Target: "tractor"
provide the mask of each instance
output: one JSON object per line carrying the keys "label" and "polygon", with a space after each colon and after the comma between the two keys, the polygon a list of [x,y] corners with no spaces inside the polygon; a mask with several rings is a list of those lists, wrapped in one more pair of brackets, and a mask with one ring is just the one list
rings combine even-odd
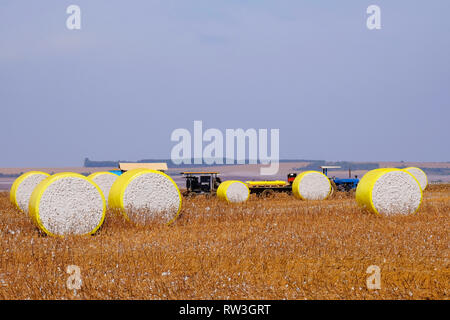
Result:
{"label": "tractor", "polygon": [[[351,177],[351,170],[349,167],[349,177],[347,178],[339,178],[335,177],[329,178],[334,190],[340,191],[349,192],[356,190],[357,186],[359,182],[357,175],[356,174],[354,178]],[[328,172],[328,169],[338,169],[342,167],[338,166],[322,166],[320,167],[322,170],[323,174],[327,176]]]}
{"label": "tractor", "polygon": [[221,179],[218,177],[219,173],[217,172],[181,172],[185,179],[186,185],[186,191],[182,194],[185,196],[191,196],[201,194],[210,195],[215,193],[217,189],[221,182]]}

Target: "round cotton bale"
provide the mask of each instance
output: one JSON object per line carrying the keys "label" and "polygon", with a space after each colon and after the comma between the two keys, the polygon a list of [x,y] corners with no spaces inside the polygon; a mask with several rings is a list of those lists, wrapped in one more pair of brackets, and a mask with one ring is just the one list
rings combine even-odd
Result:
{"label": "round cotton bale", "polygon": [[398,214],[407,215],[417,212],[422,202],[422,189],[418,181],[412,174],[405,170],[390,168],[383,168],[369,171],[361,178],[356,191],[356,200],[361,207],[380,215],[394,215]]}
{"label": "round cotton bale", "polygon": [[50,176],[48,173],[37,171],[30,171],[19,176],[14,182],[11,188],[10,193],[10,199],[13,204],[20,210],[25,213],[28,213],[28,208],[31,195],[33,191],[40,182]]}
{"label": "round cotton bale", "polygon": [[418,181],[423,191],[424,190],[425,190],[428,184],[428,181],[427,176],[425,172],[419,168],[415,167],[409,167],[404,169],[405,170],[412,174]]}
{"label": "round cotton bale", "polygon": [[229,180],[220,184],[217,190],[217,197],[221,200],[226,201],[230,203],[238,203],[247,201],[249,197],[250,191],[247,185],[241,181],[233,180]]}
{"label": "round cotton bale", "polygon": [[29,214],[34,223],[45,233],[52,236],[77,235],[81,235],[94,234],[100,227],[104,221],[106,208],[105,199],[99,186],[82,175],[74,173],[59,173],[49,177],[42,181],[34,190],[31,196],[29,206]]}
{"label": "round cotton bale", "polygon": [[111,188],[108,201],[110,208],[118,210],[122,213],[127,220],[132,221],[138,224],[146,224],[156,219],[161,220],[170,224],[177,218],[180,212],[182,203],[182,197],[178,187],[171,177],[162,172],[148,169],[134,169],[126,172],[117,178]]}
{"label": "round cotton bale", "polygon": [[106,201],[106,205],[108,206],[108,202],[107,199],[108,199],[110,190],[113,184],[118,177],[119,176],[115,174],[110,172],[97,172],[88,176],[87,178],[91,180],[97,184],[100,188],[102,191]]}
{"label": "round cotton bale", "polygon": [[316,171],[305,171],[297,176],[293,182],[292,189],[294,196],[300,199],[305,200],[324,200],[331,194],[332,188],[330,181],[327,176],[320,172]]}

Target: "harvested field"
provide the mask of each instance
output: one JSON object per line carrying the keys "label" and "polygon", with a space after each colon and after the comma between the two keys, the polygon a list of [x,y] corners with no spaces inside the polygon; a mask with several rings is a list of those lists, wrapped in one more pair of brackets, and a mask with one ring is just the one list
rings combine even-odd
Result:
{"label": "harvested field", "polygon": [[[182,213],[178,220],[170,226],[155,224],[143,227],[134,225],[109,212],[100,231],[95,236],[56,238],[40,235],[34,225],[9,202],[9,192],[0,193],[0,299],[449,299],[450,290],[449,232],[450,228],[450,185],[431,185],[424,193],[424,202],[417,215],[380,217],[360,211],[351,195],[340,193],[325,201],[303,201],[282,194],[270,199],[259,199],[253,196],[246,203],[234,205],[203,197],[184,199]],[[68,265],[80,266],[82,286],[76,293],[67,289],[66,283],[70,275],[66,271]],[[381,268],[381,290],[368,290],[366,285],[367,269],[372,264]]]}

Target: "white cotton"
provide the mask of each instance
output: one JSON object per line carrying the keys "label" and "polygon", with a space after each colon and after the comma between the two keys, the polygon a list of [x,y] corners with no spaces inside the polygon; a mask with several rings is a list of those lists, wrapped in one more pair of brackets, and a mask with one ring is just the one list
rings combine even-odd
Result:
{"label": "white cotton", "polygon": [[249,193],[248,188],[246,185],[240,182],[234,182],[236,183],[232,183],[227,187],[226,191],[226,195],[229,201],[233,203],[243,202],[247,200],[249,195],[247,194]]}
{"label": "white cotton", "polygon": [[28,209],[30,198],[32,193],[36,187],[42,180],[46,179],[49,175],[39,173],[35,173],[27,176],[18,186],[15,195],[18,207],[25,213],[28,213]]}
{"label": "white cotton", "polygon": [[319,172],[311,171],[298,176],[297,178],[299,182],[293,184],[293,188],[297,188],[297,190],[293,190],[295,195],[296,194],[303,199],[308,200],[323,200],[327,198],[330,193],[331,189],[331,185],[329,179],[323,174]]}
{"label": "white cotton", "polygon": [[425,190],[428,184],[428,181],[427,176],[424,171],[419,168],[413,167],[403,169],[405,170],[412,174],[418,181],[423,191],[424,190]]}
{"label": "white cotton", "polygon": [[95,173],[88,177],[98,185],[102,191],[106,201],[106,205],[108,205],[108,199],[110,190],[113,184],[116,180],[118,177],[118,175],[109,173],[107,172],[103,172],[105,173]]}
{"label": "white cotton", "polygon": [[43,227],[51,233],[55,235],[80,235],[92,233],[103,221],[104,213],[104,199],[99,191],[91,181],[76,177],[62,177],[53,181],[44,191],[39,201],[39,219]]}
{"label": "white cotton", "polygon": [[126,187],[123,198],[123,203],[124,207],[127,211],[129,218],[139,223],[144,223],[155,218],[161,218],[168,222],[177,216],[180,206],[181,201],[179,191],[174,182],[166,176],[161,174],[149,172],[144,172],[130,181]]}
{"label": "white cotton", "polygon": [[420,186],[415,179],[405,171],[399,170],[387,172],[377,179],[372,189],[372,201],[375,208],[380,214],[391,215],[400,214],[405,215],[413,213],[417,210],[420,205],[422,197]]}

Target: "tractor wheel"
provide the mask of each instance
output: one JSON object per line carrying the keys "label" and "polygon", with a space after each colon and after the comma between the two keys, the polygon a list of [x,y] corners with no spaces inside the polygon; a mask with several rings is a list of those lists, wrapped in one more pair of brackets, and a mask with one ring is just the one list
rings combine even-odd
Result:
{"label": "tractor wheel", "polygon": [[194,192],[185,191],[184,193],[183,191],[183,195],[182,193],[183,197],[184,197],[188,199],[192,199],[196,197],[198,195]]}
{"label": "tractor wheel", "polygon": [[205,199],[210,199],[215,195],[213,193],[205,193]]}
{"label": "tractor wheel", "polygon": [[348,193],[349,197],[354,198],[356,197],[356,188],[354,188],[350,189],[347,193]]}
{"label": "tractor wheel", "polygon": [[275,197],[275,193],[274,191],[270,189],[267,189],[265,190],[260,194],[261,198],[270,199],[274,198]]}

